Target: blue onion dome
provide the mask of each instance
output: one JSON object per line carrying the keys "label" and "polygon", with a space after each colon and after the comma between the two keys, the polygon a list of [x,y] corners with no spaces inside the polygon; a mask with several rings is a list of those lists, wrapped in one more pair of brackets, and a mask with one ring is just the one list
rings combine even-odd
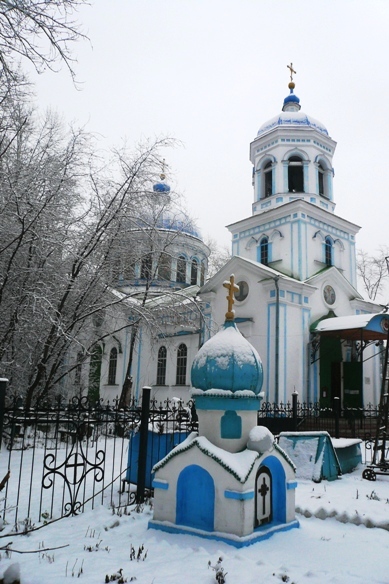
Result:
{"label": "blue onion dome", "polygon": [[321,122],[301,111],[300,100],[294,93],[295,83],[291,81],[288,86],[290,90],[289,95],[284,100],[281,113],[262,124],[258,131],[257,136],[260,136],[278,127],[309,127],[317,130],[324,135],[329,136],[328,130],[326,128]]}
{"label": "blue onion dome", "polygon": [[170,191],[170,187],[165,181],[164,183],[165,178],[166,178],[164,173],[161,173],[160,177],[161,181],[162,182],[158,182],[153,185],[153,191],[157,193],[169,193]]}
{"label": "blue onion dome", "polygon": [[243,336],[237,328],[233,320],[226,320],[220,331],[206,342],[196,355],[191,369],[191,381],[194,388],[205,391],[215,389],[233,392],[248,390],[258,395],[261,390],[263,379],[263,371],[261,359],[255,349]]}

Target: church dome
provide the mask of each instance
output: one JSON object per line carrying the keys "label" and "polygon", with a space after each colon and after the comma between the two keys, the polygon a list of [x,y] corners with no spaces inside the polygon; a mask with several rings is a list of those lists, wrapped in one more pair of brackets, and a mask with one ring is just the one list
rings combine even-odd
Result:
{"label": "church dome", "polygon": [[272,130],[277,127],[311,127],[327,136],[329,135],[325,126],[319,121],[301,111],[300,100],[294,93],[294,83],[289,83],[290,93],[284,100],[281,113],[262,124],[258,131],[257,136],[260,136]]}
{"label": "church dome", "polygon": [[158,182],[153,185],[153,191],[157,193],[169,193],[170,191],[170,187],[167,183],[163,182]]}
{"label": "church dome", "polygon": [[176,232],[187,234],[202,240],[201,233],[197,226],[190,217],[181,211],[169,210],[165,210],[160,216],[157,221],[157,227],[163,229],[171,231],[178,231]]}
{"label": "church dome", "polygon": [[221,330],[207,341],[199,351],[193,362],[191,374],[192,386],[203,391],[214,389],[230,391],[234,393],[240,391],[249,390],[258,395],[261,389],[263,380],[263,370],[261,360],[256,350],[241,334],[232,320],[226,320]]}

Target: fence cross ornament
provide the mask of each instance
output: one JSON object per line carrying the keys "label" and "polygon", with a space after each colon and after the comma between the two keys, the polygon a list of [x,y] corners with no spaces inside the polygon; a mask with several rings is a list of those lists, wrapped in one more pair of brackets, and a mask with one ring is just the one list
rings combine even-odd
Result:
{"label": "fence cross ornament", "polygon": [[235,279],[233,273],[228,281],[223,282],[223,287],[228,288],[228,294],[226,298],[228,301],[228,310],[225,315],[226,320],[230,321],[234,321],[234,313],[233,309],[234,299],[234,293],[239,291],[239,286],[235,283]]}

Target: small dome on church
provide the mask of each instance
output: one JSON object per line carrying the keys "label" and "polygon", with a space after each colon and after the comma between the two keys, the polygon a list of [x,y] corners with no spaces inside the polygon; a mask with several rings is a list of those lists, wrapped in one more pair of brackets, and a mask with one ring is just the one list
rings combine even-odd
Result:
{"label": "small dome on church", "polygon": [[170,191],[170,187],[167,183],[163,182],[158,182],[153,185],[153,191],[159,193],[169,193]]}
{"label": "small dome on church", "polygon": [[227,390],[233,392],[249,390],[258,395],[261,389],[263,380],[263,370],[261,360],[256,350],[241,334],[233,321],[227,320],[220,331],[206,342],[197,354],[193,362],[191,374],[192,386],[203,391],[212,389]]}
{"label": "small dome on church", "polygon": [[158,219],[157,223],[157,227],[159,228],[186,234],[190,235],[199,239],[202,239],[201,233],[197,226],[191,218],[183,212],[181,211],[171,209],[163,212]]}

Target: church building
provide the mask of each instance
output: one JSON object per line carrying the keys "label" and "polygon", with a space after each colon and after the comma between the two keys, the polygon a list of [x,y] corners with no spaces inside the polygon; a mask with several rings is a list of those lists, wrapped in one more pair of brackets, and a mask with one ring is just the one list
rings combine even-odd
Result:
{"label": "church building", "polygon": [[[232,258],[207,282],[206,273],[209,250],[202,240],[197,228],[169,212],[160,214],[157,237],[170,238],[157,268],[154,257],[146,253],[138,260],[130,277],[120,274],[114,294],[131,294],[131,303],[136,297],[136,290],[143,291],[148,273],[155,273],[147,305],[160,311],[159,327],[141,327],[136,338],[131,375],[133,379],[133,398],[139,398],[142,386],[153,387],[152,395],[159,400],[175,397],[188,401],[191,385],[189,373],[198,348],[223,326],[223,283],[233,273],[239,289],[235,294],[235,325],[261,356],[264,367],[263,389],[264,401],[280,403],[290,401],[293,392],[298,392],[300,402],[320,402],[322,407],[332,406],[335,398],[340,398],[342,406],[357,407],[379,402],[382,346],[388,335],[389,319],[380,306],[364,299],[357,289],[356,236],[360,227],[335,213],[336,204],[333,162],[336,145],[324,124],[302,111],[291,68],[291,80],[280,113],[262,124],[250,146],[250,157],[253,167],[252,181],[254,194],[251,215],[228,225],[232,238]],[[125,377],[131,335],[126,328],[106,342],[101,355],[100,396],[107,400],[117,396]],[[156,193],[166,198],[170,187],[163,181],[153,186]]]}

